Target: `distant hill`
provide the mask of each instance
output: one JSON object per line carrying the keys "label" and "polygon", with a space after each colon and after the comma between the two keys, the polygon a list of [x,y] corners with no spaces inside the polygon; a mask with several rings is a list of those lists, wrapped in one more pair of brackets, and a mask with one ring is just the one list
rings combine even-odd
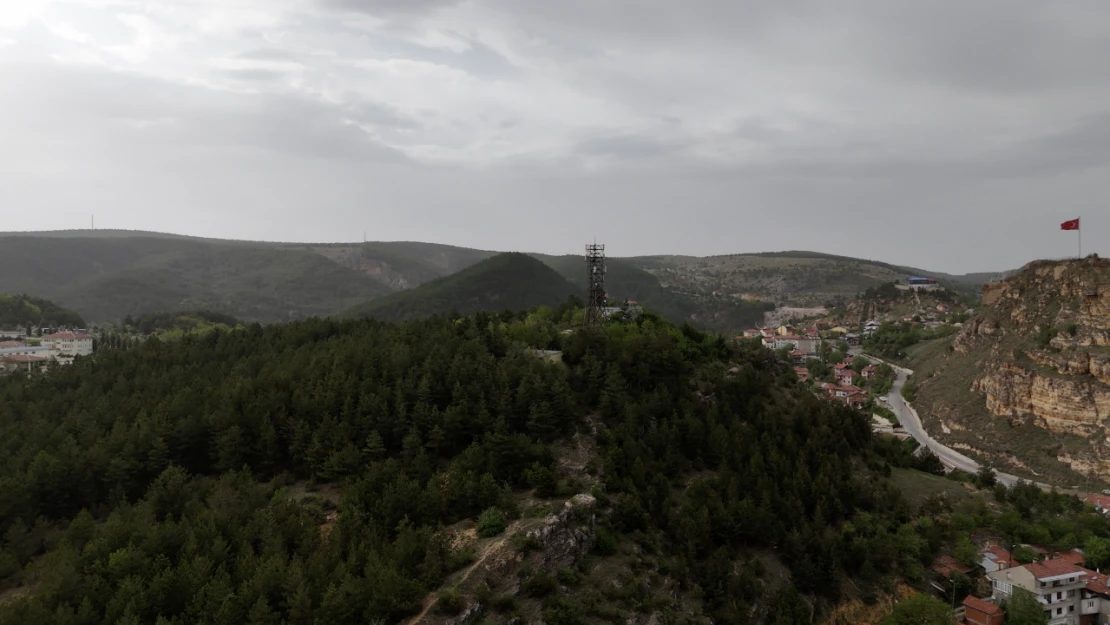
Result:
{"label": "distant hill", "polygon": [[973,274],[958,276],[894,265],[882,262],[806,251],[783,252],[742,254],[704,257],[682,256],[649,256],[628,258],[624,260],[659,277],[661,283],[680,292],[703,296],[717,292],[739,297],[746,297],[794,306],[837,306],[866,289],[912,276],[934,277],[948,287],[966,293],[972,293],[992,274]]}
{"label": "distant hill", "polygon": [[[665,288],[656,276],[636,266],[627,259],[608,259],[606,263],[607,270],[606,285],[610,298],[618,302],[627,299],[634,300],[675,323],[690,322],[705,329],[725,333],[735,332],[754,325],[760,321],[769,304],[757,301],[730,300],[681,293]],[[580,293],[585,291],[587,280],[586,267],[582,256],[556,256],[534,255],[578,287]]]}
{"label": "distant hill", "polygon": [[171,237],[126,236],[63,236],[0,236],[0,291],[34,293],[76,310],[92,321],[114,321],[153,312],[205,309],[231,314],[244,320],[270,322],[332,314],[344,308],[388,293],[392,289],[371,277],[339,265],[310,250],[276,244],[256,244]]}
{"label": "distant hill", "polygon": [[80,315],[73,311],[62,307],[48,300],[24,295],[15,295],[0,293],[0,329],[17,329],[53,327],[81,328],[85,326],[85,321]]}
{"label": "distant hill", "polygon": [[452,274],[498,253],[496,252],[429,243],[413,242],[369,242],[361,244],[342,244],[310,245],[306,247],[343,266],[360,272],[396,290],[415,287],[435,279]]}
{"label": "distant hill", "polygon": [[580,289],[569,282],[553,269],[537,259],[523,253],[503,253],[491,257],[449,276],[351,308],[345,313],[350,316],[366,316],[385,321],[400,321],[448,313],[454,310],[464,314],[482,311],[521,310],[543,305],[554,306],[579,293]]}

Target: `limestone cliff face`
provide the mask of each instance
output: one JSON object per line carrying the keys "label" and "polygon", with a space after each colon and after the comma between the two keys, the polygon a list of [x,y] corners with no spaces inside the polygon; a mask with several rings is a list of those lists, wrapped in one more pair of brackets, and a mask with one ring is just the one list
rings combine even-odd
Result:
{"label": "limestone cliff face", "polygon": [[1036,417],[1038,425],[1050,430],[1086,436],[1092,435],[1110,419],[1110,386],[1086,377],[1053,375],[1029,370],[1011,362],[989,367],[985,374],[974,382],[972,388],[984,394],[988,410],[997,415],[1017,418],[1029,415]]}
{"label": "limestone cliff face", "polygon": [[[975,362],[978,375],[971,383],[971,389],[983,395],[989,413],[1009,418],[1014,425],[1032,416],[1035,424],[1052,432],[1073,434],[1091,438],[1092,454],[1062,459],[1073,466],[1096,465],[1108,460],[1100,450],[1106,447],[1104,428],[1110,427],[1110,261],[1096,258],[1057,262],[1038,261],[1030,264],[1020,273],[1003,282],[985,285],[981,310],[965,326],[952,345],[956,355]],[[947,380],[942,369],[930,384],[960,384],[960,380]]]}

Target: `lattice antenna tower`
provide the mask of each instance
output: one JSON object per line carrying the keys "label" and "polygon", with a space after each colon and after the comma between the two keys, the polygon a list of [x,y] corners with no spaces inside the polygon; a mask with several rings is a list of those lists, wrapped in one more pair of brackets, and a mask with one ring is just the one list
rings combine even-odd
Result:
{"label": "lattice antenna tower", "polygon": [[605,253],[605,246],[594,243],[586,246],[587,283],[586,304],[584,326],[589,327],[598,327],[604,323],[604,310],[606,306],[606,297],[605,278],[606,274]]}

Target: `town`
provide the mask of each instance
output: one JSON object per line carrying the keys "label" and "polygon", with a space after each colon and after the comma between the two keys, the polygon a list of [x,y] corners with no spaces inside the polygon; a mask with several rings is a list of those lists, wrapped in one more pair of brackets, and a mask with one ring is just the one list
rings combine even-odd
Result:
{"label": "town", "polygon": [[92,355],[94,347],[93,337],[83,329],[63,330],[52,328],[41,328],[36,331],[25,333],[21,331],[0,331],[0,372],[7,373],[16,371],[35,372],[52,363],[63,365],[71,365],[76,357]]}

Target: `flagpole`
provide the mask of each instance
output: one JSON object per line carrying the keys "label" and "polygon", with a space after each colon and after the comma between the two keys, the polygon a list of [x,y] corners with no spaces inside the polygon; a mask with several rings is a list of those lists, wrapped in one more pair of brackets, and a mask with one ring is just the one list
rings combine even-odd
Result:
{"label": "flagpole", "polygon": [[1079,254],[1079,259],[1082,260],[1082,255],[1081,232],[1081,216],[1077,220],[1077,231]]}

